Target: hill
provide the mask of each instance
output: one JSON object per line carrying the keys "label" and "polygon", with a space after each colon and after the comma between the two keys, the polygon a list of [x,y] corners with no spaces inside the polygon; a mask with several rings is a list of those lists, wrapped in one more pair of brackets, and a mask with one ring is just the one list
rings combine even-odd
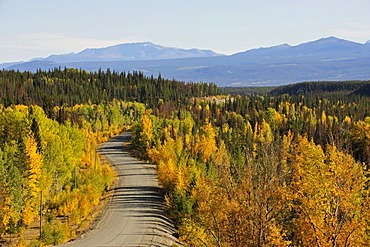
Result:
{"label": "hill", "polygon": [[368,83],[364,85],[359,88],[352,93],[354,95],[358,95],[370,97],[370,83]]}
{"label": "hill", "polygon": [[285,94],[292,95],[323,94],[330,93],[337,93],[357,95],[365,95],[370,96],[369,91],[370,93],[370,81],[348,81],[344,82],[305,82],[294,84],[282,86],[278,87],[270,92],[270,94],[275,95],[281,95]]}

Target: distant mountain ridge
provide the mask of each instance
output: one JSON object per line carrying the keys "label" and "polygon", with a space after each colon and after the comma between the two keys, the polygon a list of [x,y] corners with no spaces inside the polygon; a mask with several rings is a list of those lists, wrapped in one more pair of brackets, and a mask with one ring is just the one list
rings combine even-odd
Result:
{"label": "distant mountain ridge", "polygon": [[130,43],[122,44],[101,48],[89,48],[77,53],[73,53],[61,55],[53,55],[41,60],[45,61],[49,61],[57,63],[83,62],[102,61],[126,61],[149,60],[177,59],[181,58],[198,57],[210,57],[220,55],[210,50],[190,49],[182,49],[162,46],[154,44],[150,42],[140,42],[138,43]]}
{"label": "distant mountain ridge", "polygon": [[264,63],[278,62],[280,63],[288,61],[294,62],[298,60],[299,62],[306,61],[322,61],[340,59],[352,59],[362,57],[370,57],[370,43],[362,44],[333,37],[329,37],[293,46],[285,44],[266,48],[259,48],[239,53],[232,55],[235,57],[242,58],[246,61]]}
{"label": "distant mountain ridge", "polygon": [[305,81],[331,81],[354,80],[370,80],[370,42],[363,44],[333,37],[329,37],[293,46],[286,44],[249,50],[231,55],[221,55],[211,51],[194,49],[187,50],[183,49],[162,47],[148,42],[140,43],[124,44],[110,47],[95,49],[87,49],[77,54],[53,55],[45,59],[0,66],[0,68],[18,70],[22,71],[27,70],[34,71],[39,68],[46,70],[56,67],[69,67],[92,71],[109,69],[117,71],[141,71],[147,75],[156,75],[160,74],[165,78],[175,79],[185,81],[199,81],[214,82],[221,86],[248,86],[281,85]]}

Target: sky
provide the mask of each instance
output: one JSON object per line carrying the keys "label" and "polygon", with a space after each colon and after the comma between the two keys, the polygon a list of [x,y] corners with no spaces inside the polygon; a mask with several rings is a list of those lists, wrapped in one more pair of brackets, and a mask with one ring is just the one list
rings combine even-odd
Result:
{"label": "sky", "polygon": [[325,37],[333,36],[361,43],[370,40],[370,0],[364,0],[176,0],[0,0],[0,63],[31,60],[33,58],[46,57],[52,54],[62,54],[81,51],[86,48],[97,48],[123,43],[148,41],[157,44],[171,47],[209,49],[222,54],[230,54],[255,48],[272,46],[285,43],[295,45]]}

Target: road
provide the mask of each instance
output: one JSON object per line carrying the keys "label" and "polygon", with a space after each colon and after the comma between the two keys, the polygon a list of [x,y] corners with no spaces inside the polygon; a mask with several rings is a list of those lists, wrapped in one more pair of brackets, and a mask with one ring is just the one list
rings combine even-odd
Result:
{"label": "road", "polygon": [[93,247],[97,247],[104,246],[108,247],[125,246],[179,246],[179,242],[173,235],[175,231],[173,226],[166,216],[161,190],[158,183],[155,166],[141,161],[131,156],[124,147],[124,143],[128,143],[131,136],[130,132],[126,132],[110,140],[104,144],[99,148],[99,153],[105,157],[116,170],[118,174],[119,178],[118,184],[115,189],[112,199],[109,203],[101,219],[93,229],[76,240],[63,245],[66,247],[80,247],[84,246]]}

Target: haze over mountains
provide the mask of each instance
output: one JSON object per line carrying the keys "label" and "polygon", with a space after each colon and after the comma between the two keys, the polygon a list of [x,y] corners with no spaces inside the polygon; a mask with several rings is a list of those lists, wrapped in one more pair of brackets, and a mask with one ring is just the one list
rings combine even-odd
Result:
{"label": "haze over mountains", "polygon": [[153,44],[149,42],[124,44],[103,48],[87,49],[76,54],[52,55],[46,58],[20,63],[1,64],[0,69],[11,69],[23,71],[27,70],[32,71],[39,69],[47,70],[56,67],[64,67],[79,68],[91,71],[108,69],[118,71],[141,71],[148,75],[156,76],[160,73],[165,78],[172,78],[185,81],[201,81],[214,82],[221,86],[280,85],[304,81],[345,80],[361,80],[370,79],[370,43],[361,44],[333,37],[329,37],[293,46],[285,44],[271,47],[254,49],[230,55],[221,55],[209,50],[169,48]]}

